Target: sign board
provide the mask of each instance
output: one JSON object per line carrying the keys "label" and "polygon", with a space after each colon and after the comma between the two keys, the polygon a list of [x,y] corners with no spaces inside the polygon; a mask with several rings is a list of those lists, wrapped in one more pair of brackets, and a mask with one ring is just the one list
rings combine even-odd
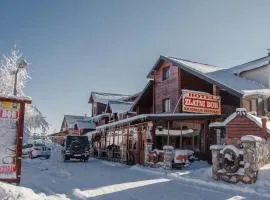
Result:
{"label": "sign board", "polygon": [[185,112],[197,113],[214,114],[218,115],[221,114],[221,104],[220,97],[218,96],[212,95],[208,93],[196,91],[186,90],[182,90],[182,111]]}
{"label": "sign board", "polygon": [[15,102],[10,101],[6,101],[0,100],[0,179],[16,179],[16,161],[17,143],[17,139],[19,114],[20,104]]}
{"label": "sign board", "polygon": [[31,103],[31,99],[24,97],[19,97],[10,95],[6,95],[0,94],[0,181],[20,184],[21,168],[22,144],[24,125],[24,121],[25,105]]}

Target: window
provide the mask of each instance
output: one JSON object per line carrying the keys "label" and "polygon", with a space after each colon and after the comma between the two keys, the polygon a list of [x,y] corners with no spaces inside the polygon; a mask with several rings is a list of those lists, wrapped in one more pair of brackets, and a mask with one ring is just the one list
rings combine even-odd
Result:
{"label": "window", "polygon": [[171,110],[171,103],[170,99],[164,99],[163,102],[163,112],[170,112]]}
{"label": "window", "polygon": [[169,66],[163,69],[163,80],[167,80],[170,76],[170,67]]}

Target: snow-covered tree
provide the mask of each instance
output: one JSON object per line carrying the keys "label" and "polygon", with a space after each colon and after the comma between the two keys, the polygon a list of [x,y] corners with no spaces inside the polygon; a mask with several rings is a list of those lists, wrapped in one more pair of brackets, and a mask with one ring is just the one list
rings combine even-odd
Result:
{"label": "snow-covered tree", "polygon": [[[26,67],[19,69],[17,76],[17,96],[25,96],[24,92],[24,88],[26,87],[27,82],[30,78],[29,73],[29,62],[24,59],[22,54],[15,46],[11,51],[10,55],[7,56],[3,55],[0,65],[0,93],[8,95],[12,95],[13,94],[15,78],[15,73],[18,68],[19,62],[23,61],[27,63]],[[45,134],[49,130],[49,125],[45,118],[35,105],[26,105],[25,120],[25,134],[29,136],[36,132]]]}
{"label": "snow-covered tree", "polygon": [[[0,78],[1,76],[0,83],[0,93],[7,94],[13,94],[14,83],[15,75],[14,75],[18,67],[19,62],[23,60],[28,64],[29,67],[29,63],[24,59],[22,53],[14,46],[15,47],[11,50],[11,54],[8,56],[3,55],[0,66]],[[17,95],[20,96],[24,96],[24,94],[23,90],[25,87],[27,82],[30,78],[28,71],[28,67],[27,67],[20,69],[17,75]]]}

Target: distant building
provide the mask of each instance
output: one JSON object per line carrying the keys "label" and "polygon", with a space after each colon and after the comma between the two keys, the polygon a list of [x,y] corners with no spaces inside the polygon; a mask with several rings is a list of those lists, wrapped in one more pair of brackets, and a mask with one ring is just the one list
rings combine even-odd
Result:
{"label": "distant building", "polygon": [[66,132],[70,135],[80,135],[86,132],[93,130],[95,130],[96,126],[91,117],[84,116],[66,115],[65,115],[62,123],[60,131],[62,132]]}
{"label": "distant building", "polygon": [[92,91],[89,100],[89,102],[92,106],[92,118],[96,123],[98,125],[106,124],[110,122],[125,118],[129,116],[133,115],[135,114],[129,111],[134,101],[138,96],[141,93],[137,93],[133,95],[116,94],[112,93],[93,92]]}

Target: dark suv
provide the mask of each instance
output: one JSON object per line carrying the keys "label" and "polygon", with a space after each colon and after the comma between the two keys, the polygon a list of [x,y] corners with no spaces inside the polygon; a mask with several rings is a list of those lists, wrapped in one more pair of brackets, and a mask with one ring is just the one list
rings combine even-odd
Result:
{"label": "dark suv", "polygon": [[88,137],[86,136],[66,136],[65,140],[63,145],[64,147],[63,151],[64,161],[70,160],[72,158],[79,159],[82,161],[87,162],[89,158],[89,144]]}

